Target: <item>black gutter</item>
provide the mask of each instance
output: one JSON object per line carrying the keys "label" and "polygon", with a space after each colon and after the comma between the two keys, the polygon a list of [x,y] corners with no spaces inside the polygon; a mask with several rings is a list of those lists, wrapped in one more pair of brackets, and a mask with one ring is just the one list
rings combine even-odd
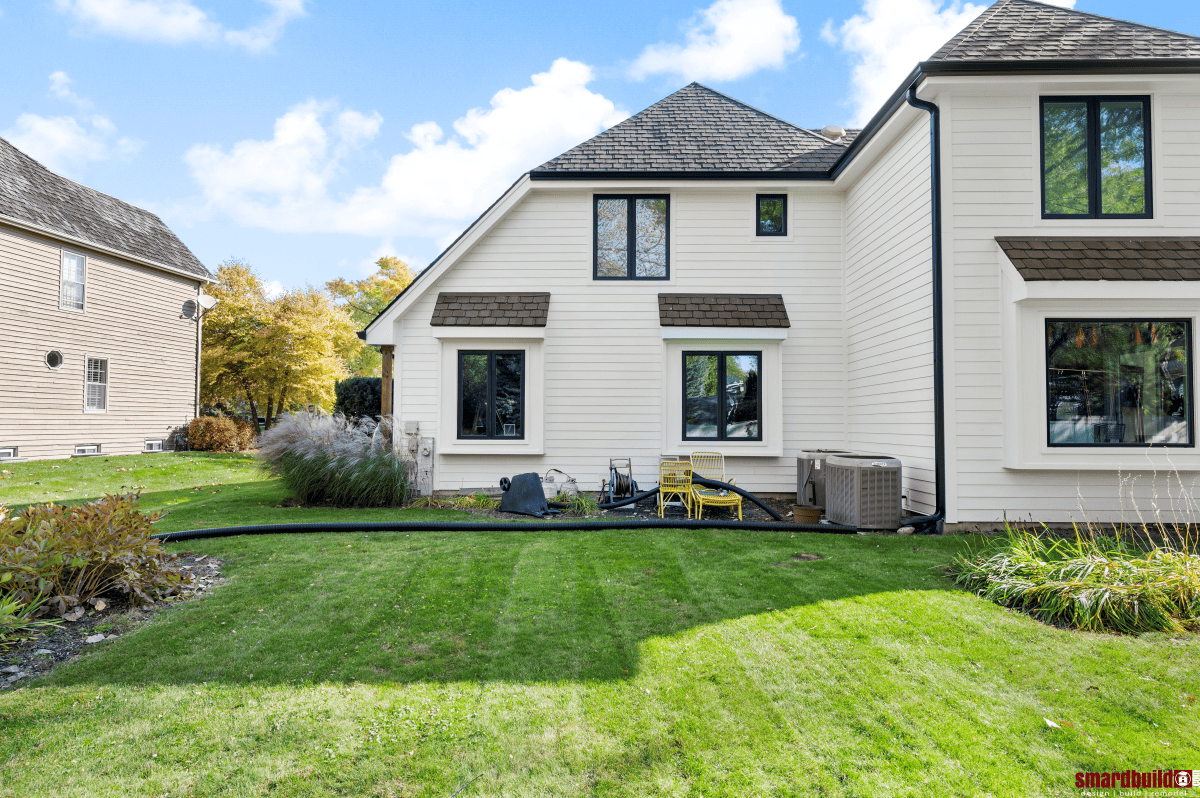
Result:
{"label": "black gutter", "polygon": [[984,61],[927,61],[920,64],[918,69],[928,75],[1046,74],[1186,74],[1200,72],[1200,59],[1162,58],[1130,59],[1054,59],[1019,61],[1006,60]]}
{"label": "black gutter", "polygon": [[904,519],[903,523],[939,534],[942,533],[946,514],[946,482],[944,406],[943,278],[942,228],[940,150],[940,110],[935,103],[917,98],[915,83],[906,90],[905,99],[908,104],[930,114],[931,244],[932,319],[934,380],[935,511],[929,515]]}

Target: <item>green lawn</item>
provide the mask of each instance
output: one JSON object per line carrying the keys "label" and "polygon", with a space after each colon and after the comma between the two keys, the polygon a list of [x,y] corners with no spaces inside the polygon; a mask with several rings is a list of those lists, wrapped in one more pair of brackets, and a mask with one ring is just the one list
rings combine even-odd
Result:
{"label": "green lawn", "polygon": [[[1130,638],[1077,633],[1048,627],[952,588],[940,570],[966,539],[671,530],[574,533],[547,532],[389,533],[228,538],[177,545],[226,559],[227,584],[90,653],[39,684],[0,696],[0,796],[451,796],[497,796],[1018,795],[1074,794],[1075,771],[1197,767],[1200,757],[1200,681],[1200,641],[1152,636]],[[260,482],[241,462],[213,461],[241,479],[240,490],[192,497],[164,484],[179,529],[203,517],[221,497],[245,504],[242,511],[278,516],[279,486]]]}

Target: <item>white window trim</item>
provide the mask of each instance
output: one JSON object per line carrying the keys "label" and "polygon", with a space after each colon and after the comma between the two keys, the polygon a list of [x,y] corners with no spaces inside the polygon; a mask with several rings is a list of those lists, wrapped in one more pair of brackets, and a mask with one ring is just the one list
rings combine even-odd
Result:
{"label": "white window trim", "polygon": [[[586,279],[593,287],[602,286],[625,288],[631,285],[638,286],[637,290],[657,293],[678,282],[676,271],[677,243],[678,238],[677,227],[679,194],[677,190],[640,186],[631,186],[627,189],[614,186],[608,186],[591,189],[587,194],[588,234],[588,253],[586,265]],[[595,231],[594,196],[613,195],[666,195],[669,199],[668,226],[668,278],[664,280],[658,279],[595,279],[594,274],[596,236]]]}
{"label": "white window trim", "polygon": [[[748,196],[749,213],[749,240],[761,246],[768,246],[772,243],[789,243],[794,241],[795,237],[795,205],[793,192],[785,188],[766,186],[756,188]],[[758,212],[757,201],[757,196],[769,194],[782,194],[786,196],[786,233],[782,235],[757,235],[757,216]]]}
{"label": "white window trim", "polygon": [[[90,414],[100,414],[107,413],[111,402],[111,359],[106,355],[85,354],[83,360],[84,381],[83,386],[83,412]],[[87,387],[89,383],[87,377],[88,363],[90,359],[105,360],[105,405],[103,409],[90,408],[88,404]]]}
{"label": "white window trim", "polygon": [[[89,269],[88,258],[85,253],[74,250],[63,248],[60,252],[59,309],[77,313],[86,313],[88,301],[88,273]],[[81,258],[83,263],[83,308],[76,308],[64,305],[62,298],[62,289],[65,282],[65,262],[67,254]]]}
{"label": "white window trim", "polygon": [[[166,450],[166,439],[144,439],[144,447],[143,452],[150,453],[162,452]],[[158,444],[158,448],[150,448],[150,444]]]}
{"label": "white window trim", "polygon": [[[4,446],[0,448],[0,460],[12,460],[19,459],[19,447],[15,446]],[[10,452],[12,453],[9,455],[2,454],[6,452]]]}
{"label": "white window trim", "polygon": [[[1200,471],[1200,434],[1193,429],[1194,447],[1049,447],[1046,432],[1047,407],[1045,335],[1045,323],[1047,318],[1183,318],[1191,321],[1193,339],[1200,335],[1200,285],[1190,282],[1136,281],[1024,281],[1005,255],[1001,254],[1002,287],[1001,342],[1003,409],[1003,466],[1008,469],[1128,472],[1158,470]],[[1193,358],[1200,349],[1193,340]],[[1194,398],[1194,385],[1188,396]]]}
{"label": "white window trim", "polygon": [[[714,451],[730,457],[780,457],[783,452],[783,368],[782,344],[787,330],[759,329],[714,330],[703,328],[663,328],[662,360],[663,388],[661,400],[661,455],[671,457],[684,457],[695,451]],[[683,409],[683,352],[695,349],[736,352],[751,349],[763,352],[761,381],[763,437],[760,441],[684,440],[682,427]],[[702,331],[702,336],[684,337],[683,331],[697,330]]]}
{"label": "white window trim", "polygon": [[[541,334],[526,335],[524,330],[511,331],[502,337],[490,334],[475,334],[480,331],[457,329],[455,339],[440,338],[440,361],[438,395],[437,449],[442,456],[463,454],[544,455],[545,397],[545,345]],[[523,351],[525,362],[525,437],[521,441],[499,438],[486,440],[474,439],[465,440],[457,438],[458,382],[458,352],[464,350],[500,350]]]}

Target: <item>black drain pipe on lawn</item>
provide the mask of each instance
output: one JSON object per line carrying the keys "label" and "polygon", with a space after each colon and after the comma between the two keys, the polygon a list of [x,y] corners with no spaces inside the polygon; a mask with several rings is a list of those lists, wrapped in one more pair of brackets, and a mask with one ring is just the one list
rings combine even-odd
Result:
{"label": "black drain pipe on lawn", "polygon": [[920,532],[942,533],[946,514],[946,501],[943,354],[943,300],[942,281],[943,271],[940,148],[940,108],[934,103],[916,97],[917,79],[907,89],[905,97],[908,104],[930,114],[931,198],[931,220],[932,250],[931,257],[934,400],[935,450],[935,510],[933,514],[903,519],[902,524],[915,527]]}

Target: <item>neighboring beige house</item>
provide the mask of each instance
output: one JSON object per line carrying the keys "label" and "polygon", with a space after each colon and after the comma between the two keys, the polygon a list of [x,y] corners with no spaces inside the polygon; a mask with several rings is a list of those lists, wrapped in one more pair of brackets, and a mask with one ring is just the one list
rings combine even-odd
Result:
{"label": "neighboring beige house", "polygon": [[[801,449],[839,448],[897,456],[904,464],[906,507],[956,523],[995,523],[1005,515],[1061,522],[1073,517],[1132,518],[1135,498],[1146,517],[1185,509],[1179,494],[1195,495],[1200,462],[1194,419],[1193,349],[1200,311],[1200,38],[1022,0],[1000,0],[909,75],[863,131],[800,128],[695,83],[523,176],[365,329],[365,340],[384,349],[388,410],[408,436],[417,436],[429,488],[451,490],[493,486],[502,475],[559,468],[595,489],[611,457],[633,457],[635,479],[653,486],[659,460],[698,450],[721,450],[739,485],[763,493],[793,491]],[[941,124],[931,143],[931,117]]]}
{"label": "neighboring beige house", "polygon": [[0,138],[0,406],[0,461],[134,453],[174,448],[175,436],[197,413],[199,326],[197,297],[212,275],[156,215],[54,174]]}

